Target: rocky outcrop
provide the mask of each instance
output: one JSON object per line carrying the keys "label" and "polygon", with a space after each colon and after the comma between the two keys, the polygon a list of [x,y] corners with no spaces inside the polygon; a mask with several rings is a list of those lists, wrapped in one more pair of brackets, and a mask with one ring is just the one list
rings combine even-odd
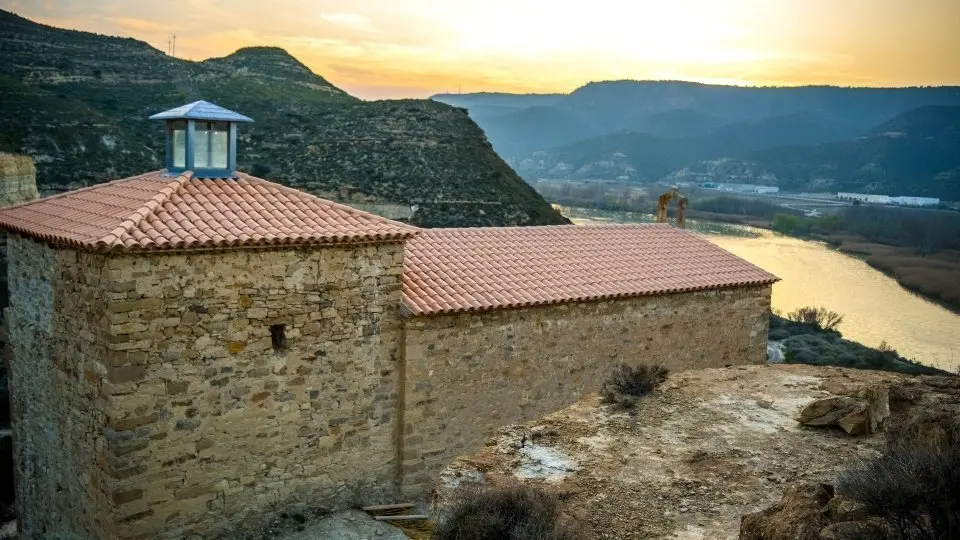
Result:
{"label": "rocky outcrop", "polygon": [[960,377],[925,377],[905,381],[891,388],[889,401],[891,416],[885,428],[888,446],[893,447],[903,441],[917,441],[930,447],[941,448],[953,445],[960,445]]}
{"label": "rocky outcrop", "polygon": [[[0,206],[7,206],[35,199],[39,197],[36,181],[36,170],[33,160],[27,156],[0,152]],[[6,242],[7,236],[5,232],[0,232],[0,310],[8,304],[7,272],[6,259]]]}
{"label": "rocky outcrop", "polygon": [[[798,483],[787,488],[781,500],[769,508],[743,516],[739,540],[835,540],[857,538],[953,538],[958,522],[952,497],[957,460],[955,448],[960,442],[960,377],[919,377],[903,379],[886,388],[874,386],[863,389],[850,396],[836,396],[816,401],[804,408],[798,419],[809,418],[807,425],[836,425],[845,428],[855,426],[850,432],[882,425],[886,442],[885,455],[867,462],[851,462],[837,478],[837,494],[831,484]],[[887,418],[877,424],[878,414]]]}
{"label": "rocky outcrop", "polygon": [[[877,527],[881,525],[870,521],[862,505],[836,495],[833,485],[825,484],[802,483],[788,487],[780,501],[768,508],[742,517],[739,540],[837,540],[845,538],[853,538],[848,533],[868,531],[867,527]],[[861,539],[869,536],[856,536]]]}
{"label": "rocky outcrop", "polygon": [[[907,380],[907,376],[875,371],[783,364],[685,371],[672,374],[660,388],[638,400],[633,415],[601,402],[595,395],[528,425],[504,427],[480,452],[456,459],[443,473],[435,491],[441,505],[462,485],[481,482],[492,485],[516,482],[550,484],[562,494],[566,512],[583,522],[597,539],[647,538],[737,538],[742,516],[776,504],[788,484],[798,481],[813,485],[832,484],[849,463],[879,455],[886,443],[880,436],[850,437],[840,431],[808,428],[796,422],[796,416],[809,402],[837,396],[855,396],[864,389],[885,388]],[[792,498],[805,501],[804,512],[790,510],[798,516],[815,514],[823,496],[796,494]]]}
{"label": "rocky outcrop", "polygon": [[832,396],[813,401],[802,409],[797,418],[798,423],[808,426],[823,427],[839,427],[851,435],[864,435],[877,432],[885,419],[889,416],[889,393],[886,387],[879,386],[861,389],[851,396]]}
{"label": "rocky outcrop", "polygon": [[0,206],[6,206],[39,198],[36,181],[36,170],[33,160],[27,156],[6,153],[0,152]]}

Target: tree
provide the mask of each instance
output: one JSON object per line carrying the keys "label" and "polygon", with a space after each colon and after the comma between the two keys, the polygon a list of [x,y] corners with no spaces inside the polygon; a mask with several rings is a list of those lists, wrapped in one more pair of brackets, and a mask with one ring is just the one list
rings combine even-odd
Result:
{"label": "tree", "polygon": [[842,322],[843,316],[835,312],[828,310],[824,307],[819,307],[805,306],[797,309],[787,314],[787,318],[792,321],[816,326],[822,330],[829,331],[836,331],[837,326]]}

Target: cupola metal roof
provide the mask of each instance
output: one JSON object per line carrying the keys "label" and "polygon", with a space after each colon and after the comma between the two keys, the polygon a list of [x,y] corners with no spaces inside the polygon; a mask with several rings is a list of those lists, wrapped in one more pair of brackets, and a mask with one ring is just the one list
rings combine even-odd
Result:
{"label": "cupola metal roof", "polygon": [[246,116],[203,100],[199,100],[150,116],[149,120],[176,120],[180,119],[245,123],[253,122],[253,119]]}

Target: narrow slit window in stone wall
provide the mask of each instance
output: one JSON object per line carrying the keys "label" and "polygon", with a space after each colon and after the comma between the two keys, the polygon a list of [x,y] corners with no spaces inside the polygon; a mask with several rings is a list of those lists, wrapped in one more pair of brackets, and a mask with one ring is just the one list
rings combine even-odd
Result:
{"label": "narrow slit window in stone wall", "polygon": [[270,325],[271,338],[273,350],[276,352],[281,352],[286,350],[287,342],[285,332],[285,325],[283,324]]}

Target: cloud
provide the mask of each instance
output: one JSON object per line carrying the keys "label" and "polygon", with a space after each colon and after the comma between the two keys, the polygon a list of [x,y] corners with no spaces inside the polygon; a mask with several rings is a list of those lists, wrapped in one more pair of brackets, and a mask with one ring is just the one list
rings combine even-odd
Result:
{"label": "cloud", "polygon": [[320,15],[321,19],[335,24],[352,28],[365,29],[371,28],[371,22],[369,18],[355,13],[325,13]]}
{"label": "cloud", "polygon": [[171,24],[167,24],[143,19],[126,17],[107,17],[106,20],[114,24],[118,29],[132,33],[157,33],[161,32],[168,33],[176,33],[177,27]]}
{"label": "cloud", "polygon": [[280,45],[334,84],[364,95],[425,95],[442,90],[568,91],[590,80],[668,78],[749,84],[960,84],[960,64],[953,53],[958,43],[953,23],[960,19],[960,2],[949,0],[847,0],[840,2],[745,0],[632,0],[593,0],[584,4],[539,0],[276,0],[267,4],[259,0],[167,0],[163,2],[130,2],[126,0],[0,0],[1,6],[47,24],[142,39],[165,51],[167,39],[176,33],[178,56],[197,60],[226,55],[245,45]]}

